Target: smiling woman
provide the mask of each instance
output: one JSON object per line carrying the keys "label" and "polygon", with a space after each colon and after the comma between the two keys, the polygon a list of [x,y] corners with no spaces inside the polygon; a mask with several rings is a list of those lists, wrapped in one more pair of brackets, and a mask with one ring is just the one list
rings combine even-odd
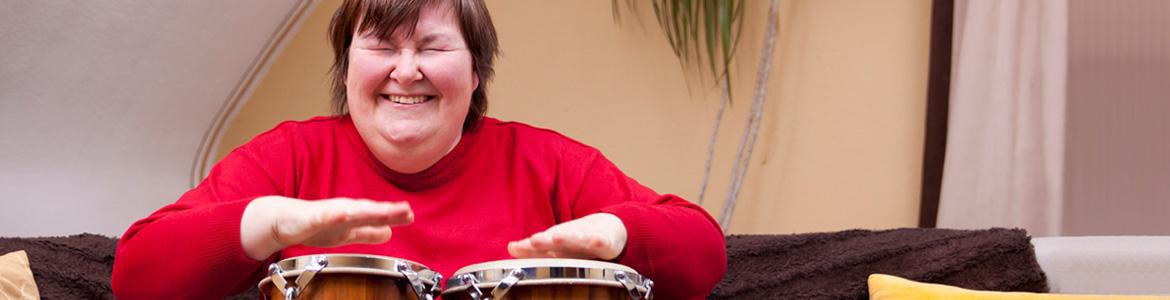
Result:
{"label": "smiling woman", "polygon": [[472,92],[480,86],[468,48],[462,37],[452,6],[436,4],[421,7],[414,28],[405,28],[383,33],[367,28],[358,27],[349,50],[348,60],[350,65],[344,78],[348,110],[362,138],[381,163],[394,170],[406,173],[416,173],[432,165],[451,150],[458,142],[467,117]]}
{"label": "smiling woman", "polygon": [[[304,261],[325,268],[330,259],[293,257],[324,254],[347,260],[346,253],[392,256],[427,266],[444,275],[471,264],[515,258],[593,259],[621,263],[637,274],[610,275],[632,294],[649,291],[652,277],[656,296],[668,299],[704,298],[726,270],[722,231],[701,207],[673,195],[657,193],[625,175],[596,149],[546,129],[486,117],[486,87],[497,51],[494,27],[482,1],[349,1],[344,2],[329,27],[334,51],[333,100],[338,115],[284,123],[250,141],[224,158],[200,185],[184,194],[178,201],[135,223],[120,240],[112,283],[117,297],[127,299],[180,295],[184,298],[217,298],[258,283],[265,269],[271,272],[270,282],[295,299],[298,283],[285,290],[281,266],[301,268]],[[393,273],[411,278],[404,268]],[[316,272],[311,266],[296,271]]]}

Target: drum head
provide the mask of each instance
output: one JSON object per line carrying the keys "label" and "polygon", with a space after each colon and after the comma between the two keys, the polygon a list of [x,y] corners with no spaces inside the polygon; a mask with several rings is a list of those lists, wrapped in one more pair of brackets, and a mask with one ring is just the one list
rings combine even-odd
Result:
{"label": "drum head", "polygon": [[492,261],[466,266],[455,272],[459,274],[484,271],[487,270],[504,270],[505,272],[518,267],[522,268],[539,267],[562,267],[592,269],[603,269],[624,271],[628,273],[638,274],[635,270],[626,266],[618,264],[591,260],[571,259],[541,258],[536,259],[515,259]]}
{"label": "drum head", "polygon": [[515,284],[516,286],[537,285],[590,285],[621,288],[624,286],[619,279],[624,280],[641,290],[644,278],[631,268],[618,264],[590,260],[568,259],[513,259],[494,261],[471,265],[460,269],[452,276],[447,279],[446,288],[442,294],[462,292],[468,289],[472,284],[481,289],[491,289],[515,271],[523,273],[522,279]]}
{"label": "drum head", "polygon": [[[437,273],[423,265],[409,260],[384,256],[360,254],[319,254],[301,256],[284,259],[275,264],[284,271],[284,278],[295,278],[302,273],[313,257],[322,256],[326,258],[327,266],[318,273],[323,274],[337,273],[370,275],[391,277],[405,279],[396,267],[399,263],[403,263],[416,273],[421,282],[429,286],[436,284],[435,279]],[[258,285],[262,288],[266,284],[270,284],[272,279],[266,276]]]}

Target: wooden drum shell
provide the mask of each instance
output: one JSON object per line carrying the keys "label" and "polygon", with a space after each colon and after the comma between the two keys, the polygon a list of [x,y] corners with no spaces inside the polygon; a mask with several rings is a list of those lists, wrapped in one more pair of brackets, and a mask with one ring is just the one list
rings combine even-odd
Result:
{"label": "wooden drum shell", "polygon": [[464,267],[448,278],[442,296],[443,300],[474,300],[471,291],[478,290],[486,298],[491,296],[493,290],[503,282],[510,282],[502,286],[510,286],[500,300],[506,299],[527,300],[533,299],[552,300],[607,299],[644,299],[650,296],[652,281],[640,275],[629,267],[607,262],[571,259],[512,259],[480,263]]}
{"label": "wooden drum shell", "polygon": [[[313,299],[375,299],[398,300],[421,300],[409,278],[415,279],[414,283],[421,287],[423,296],[437,294],[438,290],[436,285],[441,276],[423,265],[407,260],[392,257],[358,254],[316,254],[285,259],[269,266],[270,274],[257,285],[264,299],[287,300],[280,284],[290,288],[299,288],[294,298],[298,300]],[[304,286],[297,287],[296,280],[308,281]],[[279,284],[274,281],[279,278],[283,278]]]}
{"label": "wooden drum shell", "polygon": [[[409,284],[405,279],[397,277],[362,274],[338,273],[323,273],[317,275],[309,285],[295,299],[300,300],[364,299],[375,300],[419,300],[413,292]],[[266,299],[277,300],[285,300],[283,292],[276,288],[274,284],[269,283],[260,285],[260,292]]]}

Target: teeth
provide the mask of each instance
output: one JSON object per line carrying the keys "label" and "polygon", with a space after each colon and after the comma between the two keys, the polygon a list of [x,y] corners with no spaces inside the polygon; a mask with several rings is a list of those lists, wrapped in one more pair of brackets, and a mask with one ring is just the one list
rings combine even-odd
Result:
{"label": "teeth", "polygon": [[428,97],[424,96],[401,96],[389,95],[388,98],[390,101],[401,104],[416,104],[421,103],[426,101]]}

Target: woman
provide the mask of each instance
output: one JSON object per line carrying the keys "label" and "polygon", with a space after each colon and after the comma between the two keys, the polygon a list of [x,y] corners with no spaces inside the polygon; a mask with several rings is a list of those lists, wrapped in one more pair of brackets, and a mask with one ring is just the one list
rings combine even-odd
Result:
{"label": "woman", "polygon": [[320,253],[370,253],[414,260],[448,276],[464,265],[511,258],[555,257],[606,260],[623,264],[656,281],[655,294],[661,299],[702,298],[725,272],[722,232],[703,209],[673,195],[660,195],[624,175],[597,150],[552,131],[486,117],[486,86],[492,75],[497,39],[488,12],[481,0],[435,1],[352,0],[341,4],[329,28],[335,54],[333,99],[338,116],[284,123],[248,142],[220,162],[199,186],[184,194],[178,201],[133,224],[119,242],[113,277],[113,288],[118,298],[216,298],[242,291],[257,283],[270,263],[281,258]]}

